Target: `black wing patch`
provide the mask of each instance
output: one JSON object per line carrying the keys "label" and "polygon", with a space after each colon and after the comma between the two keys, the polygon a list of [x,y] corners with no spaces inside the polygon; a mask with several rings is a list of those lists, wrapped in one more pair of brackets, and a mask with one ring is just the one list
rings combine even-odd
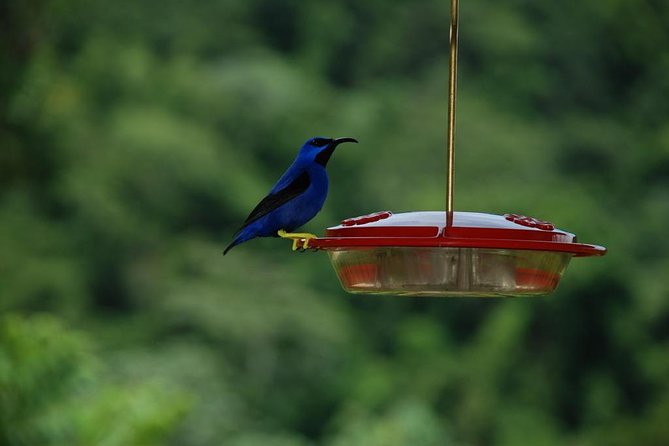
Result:
{"label": "black wing patch", "polygon": [[262,217],[294,198],[305,192],[312,182],[307,172],[304,172],[293,180],[289,185],[273,194],[267,195],[251,212],[242,225],[242,229]]}

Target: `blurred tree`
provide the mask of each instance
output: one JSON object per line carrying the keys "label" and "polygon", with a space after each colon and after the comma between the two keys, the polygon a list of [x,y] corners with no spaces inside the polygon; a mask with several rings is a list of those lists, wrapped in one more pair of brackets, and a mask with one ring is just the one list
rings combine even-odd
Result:
{"label": "blurred tree", "polygon": [[121,385],[106,382],[103,373],[96,365],[85,336],[65,329],[57,320],[47,316],[35,316],[28,318],[4,316],[0,324],[0,440],[7,445],[88,445],[92,444],[123,445],[131,444],[158,445],[170,433],[186,408],[185,396],[174,391],[170,394],[148,383]]}

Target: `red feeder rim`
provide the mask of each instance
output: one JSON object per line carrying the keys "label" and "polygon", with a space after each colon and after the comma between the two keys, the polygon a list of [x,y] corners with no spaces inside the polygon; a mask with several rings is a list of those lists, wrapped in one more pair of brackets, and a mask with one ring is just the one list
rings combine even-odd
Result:
{"label": "red feeder rim", "polygon": [[[606,254],[606,248],[596,245],[578,243],[575,234],[557,229],[552,223],[516,214],[497,215],[471,212],[453,212],[451,221],[448,225],[445,211],[425,211],[394,214],[388,210],[367,215],[343,220],[340,225],[328,228],[325,237],[310,239],[307,246],[312,249],[323,250],[336,250],[348,248],[381,247],[440,247],[481,248],[548,251],[569,253],[577,257],[600,256]],[[297,245],[304,249],[304,238]]]}

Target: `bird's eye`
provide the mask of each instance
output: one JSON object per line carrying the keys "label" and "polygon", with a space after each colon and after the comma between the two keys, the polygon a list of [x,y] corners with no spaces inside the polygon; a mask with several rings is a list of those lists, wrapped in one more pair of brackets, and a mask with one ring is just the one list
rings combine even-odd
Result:
{"label": "bird's eye", "polygon": [[317,147],[321,147],[327,144],[328,140],[323,138],[314,138],[312,141],[312,145],[316,146]]}

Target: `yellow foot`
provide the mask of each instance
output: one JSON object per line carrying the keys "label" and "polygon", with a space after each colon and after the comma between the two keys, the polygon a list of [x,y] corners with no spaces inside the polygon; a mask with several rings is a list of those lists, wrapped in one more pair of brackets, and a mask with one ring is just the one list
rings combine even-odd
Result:
{"label": "yellow foot", "polygon": [[314,234],[308,233],[289,233],[282,229],[277,232],[279,237],[293,240],[292,250],[294,251],[298,249],[298,245],[300,240],[304,240],[302,244],[302,249],[307,249],[310,240],[318,237]]}

